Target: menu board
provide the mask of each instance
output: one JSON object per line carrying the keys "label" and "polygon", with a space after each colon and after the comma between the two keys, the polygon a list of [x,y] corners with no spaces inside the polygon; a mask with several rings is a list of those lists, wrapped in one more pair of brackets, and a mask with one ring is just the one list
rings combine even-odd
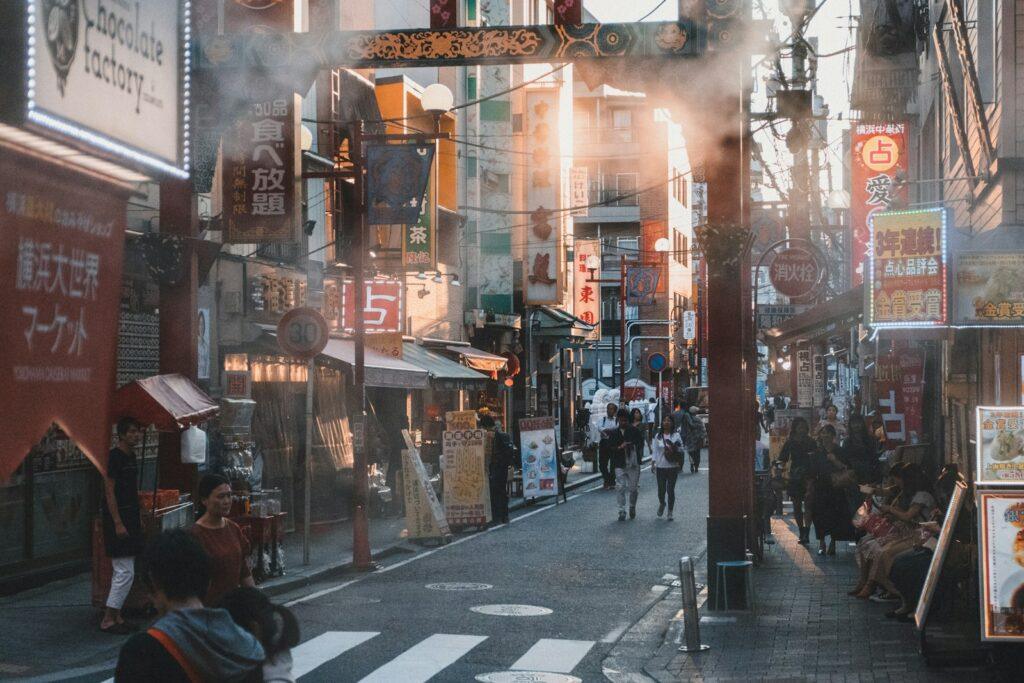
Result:
{"label": "menu board", "polygon": [[407,537],[411,539],[420,538],[440,538],[451,534],[451,532],[440,503],[432,487],[417,449],[402,449],[403,469],[403,487],[406,515]]}
{"label": "menu board", "polygon": [[524,418],[519,421],[520,430],[523,484],[524,498],[528,499],[557,494],[558,490],[557,483],[557,445],[555,439],[555,417],[538,417],[536,418]]}
{"label": "menu board", "polygon": [[926,578],[920,595],[915,613],[915,620],[917,628],[923,630],[936,588],[952,539],[957,520],[965,498],[967,487],[963,482],[958,482],[953,492],[933,553]]}
{"label": "menu board", "polygon": [[976,484],[980,486],[1001,485],[1024,486],[1024,407],[989,407],[979,406],[976,410],[977,425],[976,460]]}
{"label": "menu board", "polygon": [[981,603],[982,641],[1024,641],[1024,492],[1002,493],[981,492],[979,496],[980,526]]}
{"label": "menu board", "polygon": [[484,429],[468,429],[464,430],[444,431],[443,436],[443,497],[445,517],[452,526],[483,525],[491,520],[491,509],[485,459]]}

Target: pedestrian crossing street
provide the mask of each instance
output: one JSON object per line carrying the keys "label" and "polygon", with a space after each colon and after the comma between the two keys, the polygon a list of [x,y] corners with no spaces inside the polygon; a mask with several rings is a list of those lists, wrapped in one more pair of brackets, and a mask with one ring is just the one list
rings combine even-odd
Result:
{"label": "pedestrian crossing street", "polygon": [[[397,655],[363,678],[359,683],[415,683],[428,681],[465,656],[486,640],[489,636],[435,633]],[[314,672],[319,668],[344,656],[357,656],[352,650],[381,636],[381,632],[363,631],[328,631],[302,643],[293,650],[293,673],[297,679]],[[596,641],[541,638],[508,667],[508,671],[532,671],[552,673],[571,674],[593,647]]]}

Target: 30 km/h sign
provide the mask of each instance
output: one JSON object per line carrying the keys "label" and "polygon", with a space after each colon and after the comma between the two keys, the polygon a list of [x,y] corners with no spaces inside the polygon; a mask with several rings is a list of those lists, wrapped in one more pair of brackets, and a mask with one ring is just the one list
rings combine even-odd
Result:
{"label": "30 km/h sign", "polygon": [[769,268],[769,277],[772,284],[779,293],[791,298],[797,298],[805,296],[814,291],[822,279],[823,273],[822,266],[817,257],[812,251],[804,248],[795,247],[783,250],[774,257]]}
{"label": "30 km/h sign", "polygon": [[278,343],[284,352],[297,358],[308,359],[313,357],[320,353],[326,346],[329,336],[327,324],[321,313],[314,309],[306,307],[289,310],[280,320],[277,329]]}

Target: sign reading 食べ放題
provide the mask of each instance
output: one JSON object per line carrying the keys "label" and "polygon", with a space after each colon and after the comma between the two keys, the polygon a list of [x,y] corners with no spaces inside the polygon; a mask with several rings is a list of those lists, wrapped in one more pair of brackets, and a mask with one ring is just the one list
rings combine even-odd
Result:
{"label": "sign reading \u98df\u3079\u653e\u984c", "polygon": [[34,124],[59,132],[153,170],[185,177],[188,169],[185,130],[182,126],[183,96],[188,89],[189,75],[181,69],[181,58],[188,46],[182,44],[182,10],[186,3],[169,0],[79,0],[59,2],[51,0],[22,1],[28,35],[27,119]]}
{"label": "sign reading \u98df\u3079\u653e\u984c", "polygon": [[875,214],[871,219],[872,251],[869,261],[869,303],[867,313],[868,325],[875,328],[894,327],[925,327],[945,324],[947,319],[946,274],[945,252],[946,238],[946,210],[941,208],[916,211],[887,212]]}

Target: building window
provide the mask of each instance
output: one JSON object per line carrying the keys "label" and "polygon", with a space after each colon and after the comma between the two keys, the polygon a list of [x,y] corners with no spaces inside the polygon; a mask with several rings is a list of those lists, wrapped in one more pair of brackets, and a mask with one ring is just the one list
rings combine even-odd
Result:
{"label": "building window", "polygon": [[468,21],[475,21],[477,18],[477,0],[467,0],[466,5],[466,15]]}
{"label": "building window", "polygon": [[619,129],[632,128],[632,111],[629,109],[612,109],[612,120],[613,128]]}
{"label": "building window", "polygon": [[688,206],[689,202],[688,193],[688,182],[679,171],[673,169],[672,192],[676,201],[684,206]]}
{"label": "building window", "polygon": [[477,168],[477,159],[476,155],[471,154],[467,156],[467,176],[470,178],[476,178],[478,173]]}
{"label": "building window", "polygon": [[511,109],[510,102],[506,100],[488,100],[480,103],[480,117],[482,121],[497,122],[508,122],[511,118]]}
{"label": "building window", "polygon": [[477,77],[474,75],[468,75],[466,79],[466,95],[467,101],[473,101],[477,99]]}
{"label": "building window", "polygon": [[689,245],[687,236],[680,231],[673,229],[673,242],[672,246],[673,254],[673,258],[679,263],[685,267],[689,265]]}

